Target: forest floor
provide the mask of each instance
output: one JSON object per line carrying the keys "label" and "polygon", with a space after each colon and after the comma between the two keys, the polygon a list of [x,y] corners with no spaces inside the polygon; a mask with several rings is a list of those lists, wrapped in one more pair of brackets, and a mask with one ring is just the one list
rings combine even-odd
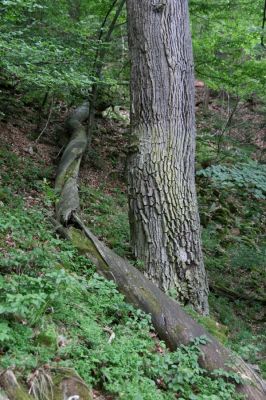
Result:
{"label": "forest floor", "polygon": [[[229,124],[230,112],[234,107],[234,101],[217,95],[211,96],[208,110],[203,110],[203,95],[198,91],[196,100],[198,137],[197,158],[197,180],[205,261],[209,276],[211,293],[210,298],[211,318],[203,318],[188,310],[201,323],[222,341],[236,351],[245,359],[266,374],[266,360],[265,269],[266,243],[262,241],[265,234],[265,168],[265,119],[262,105],[247,102],[239,105]],[[47,216],[52,213],[56,196],[53,191],[53,177],[67,139],[62,128],[64,120],[69,111],[63,104],[58,102],[52,115],[47,121],[49,110],[43,111],[41,115],[31,106],[18,107],[15,112],[8,112],[0,122],[1,141],[0,152],[0,205],[2,209],[13,202],[23,200],[23,207],[29,212],[37,207],[46,209]],[[81,206],[83,215],[93,232],[121,255],[132,258],[130,252],[125,177],[129,115],[125,109],[121,108],[115,112],[112,108],[96,119],[91,145],[82,163],[80,178]],[[3,217],[0,234],[0,250],[4,257],[0,263],[0,267],[13,269],[12,252],[20,246],[10,230],[5,232],[6,221]],[[103,394],[105,390],[115,394],[120,390],[109,384],[108,367],[103,381],[97,375],[97,362],[89,367],[94,381],[83,371],[84,365],[74,365],[89,382],[102,382],[94,391],[95,399],[112,399],[113,395]],[[99,326],[111,323],[105,315],[95,328],[96,336],[92,341],[96,347],[100,342]],[[146,349],[153,345],[156,354],[166,351],[153,336],[153,344],[145,342]],[[0,333],[0,352],[5,358],[6,366],[11,358],[7,356],[10,346],[1,345]],[[81,345],[75,357],[86,358],[86,352]],[[92,284],[101,289],[104,296],[107,289],[97,280]],[[115,357],[108,349],[106,359],[101,358],[101,363],[108,365],[107,357]],[[52,357],[46,348],[48,354],[42,354],[38,357],[43,361]],[[65,356],[60,348],[60,360],[69,357],[69,351]],[[134,316],[132,325],[143,323]],[[68,328],[62,328],[61,334],[73,324],[70,317]],[[13,362],[21,368],[19,357]],[[48,336],[53,336],[54,328],[50,323],[51,332]],[[43,129],[43,133],[39,141],[35,140]],[[61,244],[53,243],[54,248],[58,246],[64,251]],[[88,330],[87,326],[82,328],[83,336]],[[83,259],[78,268],[85,268]],[[35,363],[31,359],[28,368]],[[143,321],[144,330],[149,329]],[[35,223],[40,224],[38,217]],[[12,263],[4,262],[4,258]]]}

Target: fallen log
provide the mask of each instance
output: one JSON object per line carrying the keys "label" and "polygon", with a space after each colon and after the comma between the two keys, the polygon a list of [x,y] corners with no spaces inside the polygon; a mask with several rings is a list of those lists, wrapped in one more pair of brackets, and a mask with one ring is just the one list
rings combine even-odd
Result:
{"label": "fallen log", "polygon": [[151,315],[152,323],[159,337],[164,340],[170,349],[174,350],[182,344],[186,345],[195,339],[203,336],[207,338],[207,343],[200,346],[201,350],[201,356],[199,362],[204,369],[211,372],[215,370],[220,369],[237,373],[244,383],[237,384],[239,391],[247,395],[247,399],[252,400],[262,400],[266,398],[266,383],[257,375],[255,371],[238,356],[232,353],[223,346],[200,325],[184,312],[182,308],[178,303],[163,292],[139,271],[128,262],[116,254],[94,236],[90,231],[82,222],[79,216],[74,213],[73,218],[75,224],[81,229],[69,228],[69,234],[74,245],[91,258],[97,267],[97,271],[107,279],[112,280],[116,283],[119,291],[125,295],[126,300],[138,308]]}
{"label": "fallen log", "polygon": [[262,297],[255,296],[249,295],[245,293],[239,293],[231,289],[220,284],[215,283],[211,283],[210,286],[211,291],[213,291],[213,292],[221,295],[227,297],[232,300],[243,300],[249,302],[257,302],[266,305],[266,298]]}
{"label": "fallen log", "polygon": [[[238,390],[246,395],[247,400],[266,400],[266,385],[262,378],[248,365],[242,359],[225,348],[200,325],[184,312],[181,306],[174,300],[164,293],[139,271],[128,262],[117,255],[104,244],[96,238],[84,224],[76,212],[79,206],[77,178],[80,161],[85,148],[85,130],[81,130],[81,123],[84,119],[84,113],[75,112],[71,118],[71,125],[72,137],[63,155],[63,159],[60,164],[56,180],[56,187],[60,189],[60,196],[57,208],[57,219],[65,225],[69,225],[68,234],[76,247],[89,256],[95,264],[99,273],[108,279],[115,281],[119,290],[124,294],[127,301],[151,315],[153,325],[160,338],[164,340],[170,349],[174,350],[180,345],[189,343],[196,338],[203,336],[207,338],[207,343],[201,346],[201,354],[199,362],[202,367],[211,373],[218,369],[235,372],[244,380],[236,385]],[[78,158],[76,152],[72,150],[77,148]],[[80,144],[76,147],[77,140]]]}
{"label": "fallen log", "polygon": [[67,120],[65,124],[65,127],[67,131],[71,136],[70,140],[61,158],[57,172],[55,183],[55,188],[60,200],[56,205],[56,218],[64,224],[70,219],[72,213],[79,208],[79,201],[78,186],[77,182],[80,164],[84,152],[88,143],[86,131],[82,124],[89,116],[89,103],[84,103],[74,111]]}

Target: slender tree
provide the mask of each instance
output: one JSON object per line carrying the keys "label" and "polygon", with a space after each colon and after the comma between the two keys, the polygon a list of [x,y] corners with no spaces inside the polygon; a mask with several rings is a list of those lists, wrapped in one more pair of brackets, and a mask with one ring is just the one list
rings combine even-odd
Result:
{"label": "slender tree", "polygon": [[129,212],[132,245],[136,258],[143,261],[145,273],[165,291],[175,291],[180,303],[193,305],[202,314],[208,314],[208,287],[201,249],[200,228],[196,196],[194,174],[195,134],[194,107],[194,82],[192,50],[189,23],[188,2],[184,0],[127,0],[129,41],[131,64],[131,130],[128,166]]}

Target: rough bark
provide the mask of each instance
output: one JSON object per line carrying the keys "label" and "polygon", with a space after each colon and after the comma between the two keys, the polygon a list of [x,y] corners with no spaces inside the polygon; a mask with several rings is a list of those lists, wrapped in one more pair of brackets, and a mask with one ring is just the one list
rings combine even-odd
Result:
{"label": "rough bark", "polygon": [[[248,382],[244,384],[238,385],[238,389],[247,395],[247,400],[265,400],[266,392],[265,382],[240,358],[232,354],[215,339],[201,326],[183,311],[180,305],[162,291],[139,271],[125,260],[118,256],[97,239],[83,223],[75,211],[71,211],[71,221],[72,225],[69,229],[60,227],[59,221],[54,221],[57,230],[61,231],[64,237],[71,239],[78,249],[88,255],[92,261],[96,264],[98,272],[108,279],[114,280],[117,285],[119,290],[124,294],[127,301],[151,315],[153,325],[160,338],[164,340],[171,349],[175,349],[182,344],[187,344],[192,340],[200,336],[206,336],[210,340],[207,344],[201,347],[202,354],[199,361],[202,367],[209,371],[221,368],[227,370],[234,370]],[[73,121],[74,126],[72,134],[75,138],[75,128],[79,133],[80,125]],[[65,201],[66,209],[69,209],[67,195]],[[68,169],[64,168],[64,176],[68,175]],[[78,121],[80,121],[79,114],[74,113]],[[65,194],[63,185],[61,193]],[[62,182],[67,182],[64,178]],[[70,197],[70,202],[72,205],[72,200]],[[71,168],[71,162],[68,167]],[[74,224],[78,229],[74,228]]]}
{"label": "rough bark", "polygon": [[153,1],[147,0],[127,0],[129,35],[129,45],[132,65],[131,80],[131,131],[130,156],[128,162],[129,208],[132,246],[136,257],[144,262],[145,273],[165,291],[172,290],[176,292],[178,300],[184,304],[190,303],[198,311],[204,314],[208,314],[208,286],[203,261],[200,239],[200,226],[197,205],[194,177],[195,132],[194,109],[194,86],[193,65],[187,1],[181,0]]}

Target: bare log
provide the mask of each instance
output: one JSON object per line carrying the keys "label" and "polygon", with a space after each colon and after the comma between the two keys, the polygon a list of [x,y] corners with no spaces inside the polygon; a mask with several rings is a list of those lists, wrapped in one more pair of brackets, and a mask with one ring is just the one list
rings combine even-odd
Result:
{"label": "bare log", "polygon": [[95,237],[85,225],[75,211],[79,208],[79,200],[77,182],[78,172],[81,158],[87,143],[85,131],[81,123],[87,117],[88,105],[79,107],[68,121],[67,125],[72,134],[70,142],[63,155],[58,171],[56,182],[56,187],[60,193],[60,198],[57,207],[57,219],[65,224],[70,221],[79,229],[70,226],[68,234],[76,247],[85,253],[95,262],[98,272],[108,279],[115,281],[119,290],[124,294],[127,301],[151,315],[153,325],[160,338],[164,340],[171,350],[175,350],[178,346],[189,343],[196,338],[203,336],[207,337],[208,341],[206,345],[201,345],[201,356],[199,360],[201,366],[208,371],[212,372],[218,369],[235,372],[244,380],[242,384],[237,384],[237,389],[246,395],[247,400],[266,400],[266,384],[259,375],[239,357],[224,347],[201,326],[185,313],[179,304],[164,293],[139,271],[126,261],[117,255]]}
{"label": "bare log", "polygon": [[211,372],[218,369],[235,372],[243,379],[244,383],[238,384],[237,389],[246,395],[248,400],[265,400],[266,396],[266,383],[253,369],[238,356],[232,353],[223,346],[200,325],[184,312],[182,308],[178,303],[163,292],[139,271],[128,262],[116,254],[94,236],[75,213],[73,217],[76,224],[80,229],[70,228],[69,233],[75,246],[88,255],[93,260],[97,267],[97,271],[107,279],[115,281],[120,292],[124,294],[127,301],[151,315],[153,325],[160,338],[164,340],[170,349],[174,350],[182,344],[188,344],[195,339],[202,336],[207,338],[207,344],[201,346],[201,356],[199,360],[200,365],[206,370]]}
{"label": "bare log", "polygon": [[65,125],[68,132],[71,136],[69,143],[64,152],[59,165],[56,177],[55,188],[59,195],[59,201],[56,206],[56,215],[58,220],[65,224],[66,224],[75,210],[79,209],[79,204],[78,183],[77,183],[80,164],[83,154],[87,146],[87,138],[86,131],[82,124],[89,116],[89,103],[85,103],[77,108],[67,120]]}

